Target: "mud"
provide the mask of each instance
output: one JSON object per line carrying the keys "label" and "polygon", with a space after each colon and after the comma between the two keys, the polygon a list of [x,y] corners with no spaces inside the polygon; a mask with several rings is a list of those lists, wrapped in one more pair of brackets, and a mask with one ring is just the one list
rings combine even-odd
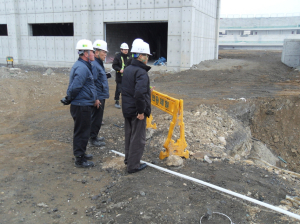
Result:
{"label": "mud", "polygon": [[[19,70],[9,70],[0,67],[0,125],[0,171],[0,223],[199,223],[201,217],[207,213],[218,212],[225,214],[235,223],[297,223],[296,220],[256,205],[159,171],[149,167],[137,174],[127,174],[123,160],[109,151],[113,150],[124,152],[124,123],[121,111],[115,108],[113,98],[115,84],[113,79],[109,80],[111,98],[106,103],[103,126],[100,135],[106,137],[106,146],[101,148],[88,147],[88,152],[94,154],[95,167],[88,169],[75,168],[72,153],[72,135],[73,125],[68,106],[64,106],[58,101],[64,96],[68,83],[69,68],[51,68],[53,72],[49,75],[45,74],[47,68],[21,65]],[[153,108],[153,116],[159,127],[147,141],[143,160],[193,177],[291,211],[300,214],[296,196],[299,196],[299,125],[299,71],[287,67],[280,62],[281,52],[255,51],[220,51],[220,60],[203,62],[189,70],[175,74],[154,71],[150,73],[151,85],[156,86],[156,90],[177,98],[184,100],[184,121],[186,125],[186,139],[191,155],[190,159],[185,159],[182,167],[167,167],[165,161],[159,160],[158,156],[168,131],[169,117],[157,109]],[[203,218],[201,223],[230,223],[226,217],[214,214],[211,219]],[[212,164],[200,158],[205,155],[211,156]],[[271,165],[272,161],[263,162],[273,154],[275,167]],[[230,122],[239,128],[230,130]],[[242,138],[244,144],[236,147]],[[244,154],[246,148],[250,151]]]}

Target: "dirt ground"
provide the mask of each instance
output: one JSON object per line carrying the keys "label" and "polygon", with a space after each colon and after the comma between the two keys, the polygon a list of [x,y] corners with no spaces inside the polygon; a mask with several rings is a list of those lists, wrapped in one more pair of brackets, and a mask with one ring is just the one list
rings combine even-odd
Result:
{"label": "dirt ground", "polygon": [[[88,169],[75,168],[72,153],[72,139],[73,123],[68,106],[63,106],[60,102],[67,89],[70,68],[51,68],[52,72],[46,72],[47,68],[35,66],[16,65],[17,70],[0,67],[0,181],[0,224],[9,223],[73,223],[199,223],[202,216],[207,213],[213,213],[211,219],[203,218],[201,223],[230,223],[229,218],[212,212],[218,212],[226,215],[235,223],[300,223],[299,221],[268,209],[195,183],[162,172],[150,167],[138,173],[127,174],[123,159],[109,150],[114,150],[124,153],[124,133],[122,112],[114,107],[113,99],[115,87],[114,79],[109,79],[111,97],[106,102],[103,125],[99,135],[106,137],[106,147],[88,147],[88,152],[93,154],[95,167]],[[184,100],[184,118],[188,148],[191,153],[190,159],[184,159],[182,167],[167,167],[166,160],[159,160],[158,156],[167,135],[170,117],[158,109],[153,107],[153,117],[159,128],[147,139],[143,160],[285,209],[300,215],[299,205],[300,167],[299,131],[300,116],[298,112],[300,87],[300,72],[281,64],[281,51],[234,51],[224,50],[219,52],[219,60],[206,61],[194,66],[189,70],[178,73],[155,69],[149,73],[151,84],[158,91],[176,98]],[[213,163],[205,161],[202,155],[208,155]]]}

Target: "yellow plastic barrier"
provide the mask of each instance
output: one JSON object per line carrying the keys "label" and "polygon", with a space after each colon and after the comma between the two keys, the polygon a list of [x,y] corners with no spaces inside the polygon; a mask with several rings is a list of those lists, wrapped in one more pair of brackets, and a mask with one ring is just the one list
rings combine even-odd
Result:
{"label": "yellow plastic barrier", "polygon": [[[151,96],[151,105],[155,106],[163,111],[168,113],[173,116],[170,126],[167,138],[163,146],[167,151],[161,151],[159,157],[160,159],[164,159],[170,155],[177,155],[182,157],[189,158],[189,150],[184,150],[187,146],[185,138],[184,128],[183,115],[183,100],[179,100],[158,92],[154,90]],[[177,123],[180,129],[180,135],[179,139],[175,142],[172,138],[174,128]],[[152,128],[156,129],[156,124],[151,124],[153,118],[151,114],[147,121],[147,128]]]}

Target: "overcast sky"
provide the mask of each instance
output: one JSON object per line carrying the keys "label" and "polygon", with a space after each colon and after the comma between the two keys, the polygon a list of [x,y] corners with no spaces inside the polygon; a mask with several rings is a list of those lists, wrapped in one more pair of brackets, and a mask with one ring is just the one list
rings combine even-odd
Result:
{"label": "overcast sky", "polygon": [[287,13],[300,13],[300,0],[246,0],[248,1],[242,0],[221,0],[221,15],[236,14],[263,14],[282,13],[286,14]]}

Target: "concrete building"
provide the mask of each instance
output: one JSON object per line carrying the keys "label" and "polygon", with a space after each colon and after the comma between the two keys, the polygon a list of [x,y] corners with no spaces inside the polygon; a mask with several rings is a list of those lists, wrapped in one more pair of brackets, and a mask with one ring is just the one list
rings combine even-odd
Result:
{"label": "concrete building", "polygon": [[300,16],[288,16],[286,17],[270,17],[248,18],[220,18],[220,26],[219,45],[220,49],[272,49],[281,50],[283,49],[284,39],[300,39]]}
{"label": "concrete building", "polygon": [[153,60],[162,56],[167,58],[168,69],[177,70],[189,69],[192,65],[205,60],[218,58],[218,28],[220,0],[89,0],[0,0],[0,59],[1,63],[5,63],[6,56],[12,56],[15,63],[50,66],[71,66],[77,58],[75,47],[77,41],[81,39],[89,39],[93,41],[97,39],[107,40],[109,53],[107,60],[111,61],[122,42],[127,42],[130,47],[135,38],[141,38],[150,44],[151,52],[154,52]]}

